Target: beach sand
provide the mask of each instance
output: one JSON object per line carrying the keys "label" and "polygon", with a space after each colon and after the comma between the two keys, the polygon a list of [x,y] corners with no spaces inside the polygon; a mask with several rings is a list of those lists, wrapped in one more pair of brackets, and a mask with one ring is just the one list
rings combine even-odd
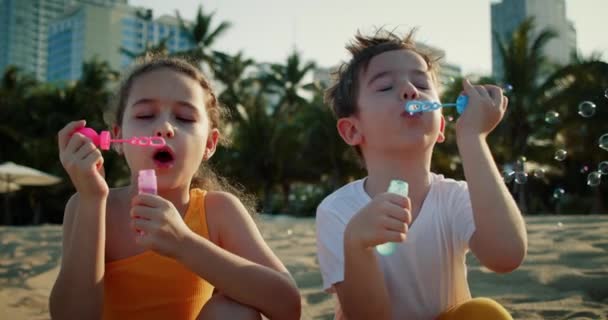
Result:
{"label": "beach sand", "polygon": [[[525,263],[511,274],[497,275],[480,266],[473,256],[469,255],[469,282],[473,296],[481,296],[493,298],[506,307],[516,319],[608,319],[608,216],[544,216],[526,218],[529,238],[529,251]],[[0,227],[0,319],[48,319],[48,295],[59,270],[61,250],[61,227],[49,225],[33,227]],[[301,219],[283,216],[258,216],[257,222],[267,242],[285,264],[296,280],[302,295],[303,319],[333,319],[333,298],[321,290],[322,282],[316,258],[314,219],[309,218]]]}

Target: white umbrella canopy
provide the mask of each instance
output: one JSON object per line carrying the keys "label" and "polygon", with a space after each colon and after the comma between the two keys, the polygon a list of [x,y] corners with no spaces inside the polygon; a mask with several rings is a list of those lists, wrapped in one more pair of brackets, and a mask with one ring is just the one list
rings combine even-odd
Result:
{"label": "white umbrella canopy", "polygon": [[0,193],[6,193],[19,190],[21,188],[18,184],[14,183],[11,182],[11,183],[3,181],[1,181],[0,184]]}
{"label": "white umbrella canopy", "polygon": [[29,167],[16,164],[12,162],[6,162],[0,165],[0,182],[7,183],[14,183],[20,186],[28,185],[29,186],[40,186],[51,185],[59,183],[61,179],[57,177]]}
{"label": "white umbrella canopy", "polygon": [[0,193],[5,193],[5,200],[4,221],[7,225],[11,223],[12,215],[9,210],[9,200],[8,196],[11,191],[19,190],[21,186],[44,186],[56,184],[62,181],[60,178],[26,166],[18,165],[12,162],[6,162],[0,165]]}

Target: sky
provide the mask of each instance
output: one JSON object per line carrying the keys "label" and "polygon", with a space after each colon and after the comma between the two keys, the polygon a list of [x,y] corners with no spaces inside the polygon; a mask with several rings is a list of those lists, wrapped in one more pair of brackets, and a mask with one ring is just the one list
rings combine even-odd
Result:
{"label": "sky", "polygon": [[[284,0],[129,0],[129,4],[153,9],[155,18],[165,13],[174,15],[177,9],[183,18],[191,21],[195,16],[199,4],[204,3],[205,12],[215,11],[216,24],[220,21],[229,21],[233,25],[217,42],[215,49],[231,53],[241,50],[248,56],[259,62],[283,62],[294,47],[301,53],[304,59],[314,61],[321,67],[332,67],[348,58],[345,45],[357,31],[370,32],[376,27],[383,26],[404,34],[412,27],[418,27],[417,40],[444,50],[447,61],[461,66],[464,74],[474,73],[484,75],[491,73],[491,49],[490,4],[498,0]],[[573,22],[577,32],[577,47],[586,57],[593,52],[601,53],[604,61],[608,61],[608,0],[566,0],[567,17]]]}

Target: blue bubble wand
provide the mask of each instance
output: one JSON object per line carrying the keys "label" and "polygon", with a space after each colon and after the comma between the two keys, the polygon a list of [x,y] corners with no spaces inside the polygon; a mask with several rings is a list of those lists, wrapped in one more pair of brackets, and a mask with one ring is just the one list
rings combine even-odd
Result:
{"label": "blue bubble wand", "polygon": [[460,95],[457,99],[455,103],[446,103],[442,104],[437,102],[426,101],[414,100],[407,102],[405,106],[405,110],[411,114],[422,112],[429,112],[444,107],[456,107],[458,114],[462,114],[466,108],[468,103],[468,96]]}

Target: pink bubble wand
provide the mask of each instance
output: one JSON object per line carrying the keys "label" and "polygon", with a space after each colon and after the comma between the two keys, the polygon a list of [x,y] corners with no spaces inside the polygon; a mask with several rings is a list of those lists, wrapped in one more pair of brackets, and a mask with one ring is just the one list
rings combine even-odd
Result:
{"label": "pink bubble wand", "polygon": [[164,138],[156,136],[144,137],[132,137],[128,139],[111,139],[110,132],[108,131],[102,131],[98,134],[95,130],[87,127],[83,127],[75,131],[85,136],[91,140],[96,146],[103,150],[110,150],[110,143],[127,143],[132,145],[141,146],[146,146],[158,148],[163,147],[166,143]]}

